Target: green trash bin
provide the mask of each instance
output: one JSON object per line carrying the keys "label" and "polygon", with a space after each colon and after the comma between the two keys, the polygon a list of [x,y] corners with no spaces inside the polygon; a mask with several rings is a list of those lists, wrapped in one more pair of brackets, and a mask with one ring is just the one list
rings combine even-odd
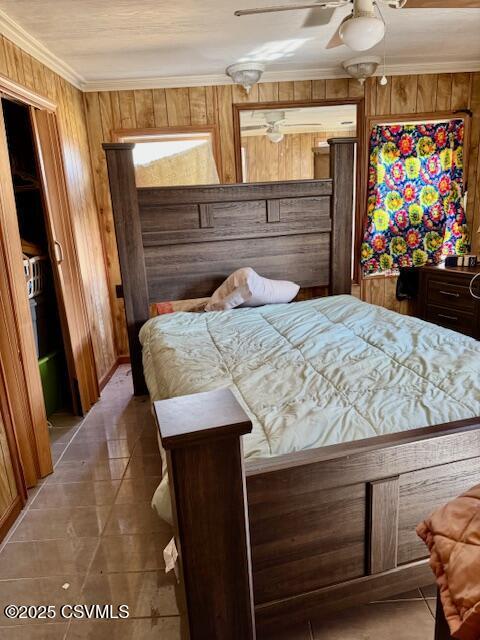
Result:
{"label": "green trash bin", "polygon": [[45,404],[47,417],[64,407],[65,403],[65,389],[66,373],[63,355],[60,350],[54,350],[38,360]]}

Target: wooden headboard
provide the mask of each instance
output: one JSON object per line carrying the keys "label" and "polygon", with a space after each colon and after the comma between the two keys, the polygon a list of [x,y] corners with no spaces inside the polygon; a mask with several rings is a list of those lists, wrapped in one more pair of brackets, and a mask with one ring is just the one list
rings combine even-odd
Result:
{"label": "wooden headboard", "polygon": [[303,288],[326,287],[331,295],[351,292],[351,266],[355,138],[331,139],[331,179],[266,183],[150,188],[136,188],[132,152],[133,144],[123,143],[103,144],[107,158],[110,187],[122,278],[134,387],[136,395],[146,392],[138,334],[141,326],[149,318],[149,303],[209,296],[231,272],[243,266],[251,266],[262,275],[270,278],[294,280]]}

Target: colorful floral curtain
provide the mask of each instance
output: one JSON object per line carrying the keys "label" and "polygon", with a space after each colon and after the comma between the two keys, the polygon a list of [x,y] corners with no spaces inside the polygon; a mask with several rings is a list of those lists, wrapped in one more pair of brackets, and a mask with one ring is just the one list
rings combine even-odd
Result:
{"label": "colorful floral curtain", "polygon": [[364,273],[369,274],[397,270],[401,267],[420,266],[430,263],[436,264],[446,255],[468,253],[468,235],[463,204],[463,154],[464,124],[462,120],[454,120],[449,123],[394,126],[378,126],[373,129],[370,142],[368,217],[362,246],[361,259]]}

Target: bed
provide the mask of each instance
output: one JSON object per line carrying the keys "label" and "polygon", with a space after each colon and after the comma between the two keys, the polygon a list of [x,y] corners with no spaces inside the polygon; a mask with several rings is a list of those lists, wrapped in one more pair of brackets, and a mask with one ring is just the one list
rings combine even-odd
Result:
{"label": "bed", "polygon": [[[390,595],[431,582],[423,545],[415,538],[415,525],[432,509],[480,480],[480,349],[474,340],[355,300],[350,294],[354,139],[331,140],[331,180],[180,188],[136,189],[131,145],[105,145],[121,266],[135,393],[146,392],[139,334],[141,330],[147,376],[167,462],[175,532],[191,638],[248,639],[289,622]],[[268,277],[299,281],[305,302],[211,314],[174,314],[148,321],[150,303],[206,296],[234,269],[248,264]],[[164,487],[156,499],[161,512],[166,503]]]}
{"label": "bed", "polygon": [[[480,351],[476,341],[443,329],[432,331],[432,326],[415,318],[405,317],[377,306],[366,304],[351,296],[333,296],[308,301],[208,313],[173,313],[150,319],[140,331],[145,376],[151,400],[156,401],[229,387],[252,422],[252,432],[243,438],[244,459],[271,458],[297,451],[338,444],[469,418],[480,416]],[[166,475],[154,498],[154,504],[163,520],[172,522]],[[470,386],[472,394],[464,393]]]}

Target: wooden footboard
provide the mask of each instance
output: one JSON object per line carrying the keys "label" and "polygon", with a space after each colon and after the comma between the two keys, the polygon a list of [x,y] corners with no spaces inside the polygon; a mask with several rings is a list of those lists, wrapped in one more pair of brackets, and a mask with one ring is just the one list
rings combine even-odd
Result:
{"label": "wooden footboard", "polygon": [[[256,633],[278,628],[286,621],[298,620],[387,596],[431,582],[433,577],[427,563],[425,547],[415,535],[415,526],[435,508],[480,481],[480,418],[296,453],[266,460],[243,461],[231,451],[241,451],[241,434],[250,431],[248,420],[227,390],[202,394],[193,414],[188,404],[193,396],[154,403],[163,444],[169,452],[169,471],[176,507],[176,524],[192,638],[248,640]],[[255,625],[248,626],[253,602]]]}
{"label": "wooden footboard", "polygon": [[285,618],[300,619],[392,595],[433,582],[425,546],[415,534],[416,525],[434,509],[480,481],[480,418],[313,450],[268,460],[247,462],[246,468],[256,620],[258,628],[274,628]]}

